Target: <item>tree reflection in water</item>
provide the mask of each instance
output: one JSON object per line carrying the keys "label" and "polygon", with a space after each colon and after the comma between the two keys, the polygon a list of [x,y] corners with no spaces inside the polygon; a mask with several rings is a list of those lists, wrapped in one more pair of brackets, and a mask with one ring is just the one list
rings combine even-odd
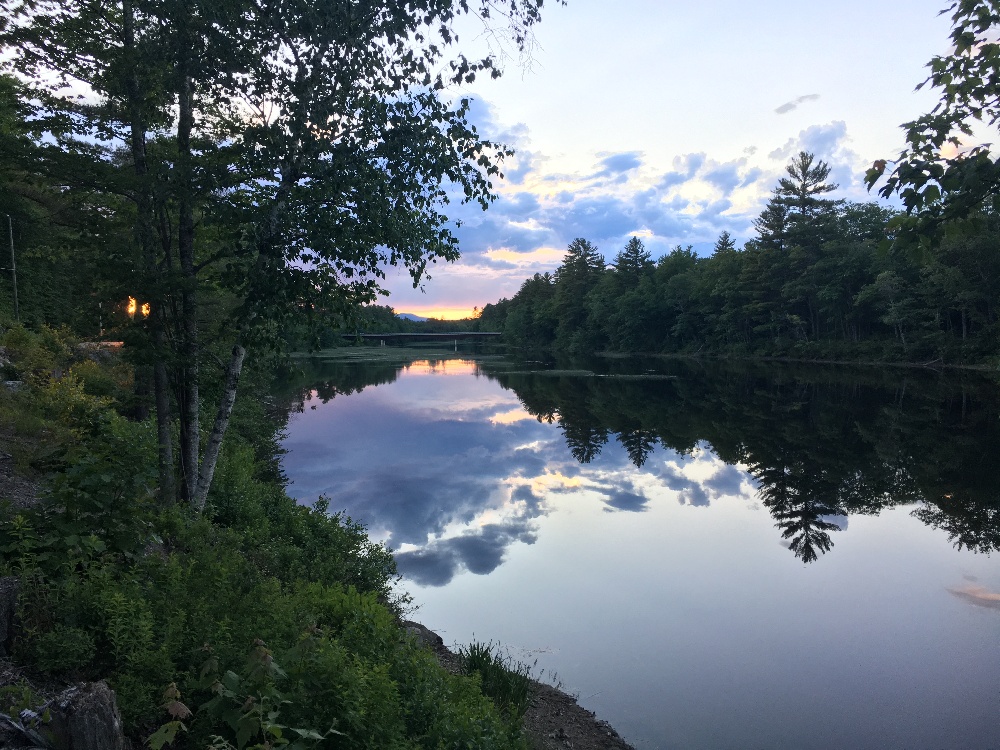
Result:
{"label": "tree reflection in water", "polygon": [[954,545],[983,553],[1000,548],[1000,501],[995,474],[1000,454],[998,427],[1000,393],[994,381],[966,373],[929,373],[900,369],[887,373],[864,369],[742,365],[659,360],[655,366],[672,379],[634,380],[613,371],[633,363],[606,363],[604,377],[492,372],[502,386],[514,391],[530,414],[556,419],[575,458],[585,464],[597,456],[608,439],[617,438],[636,467],[642,467],[657,444],[685,454],[706,443],[724,462],[743,465],[758,483],[760,501],[770,511],[789,549],[804,562],[813,562],[833,547],[832,534],[844,527],[850,514],[875,514],[893,505],[920,503],[912,515],[947,534]]}
{"label": "tree reflection in water", "polygon": [[[573,457],[582,464],[593,461],[612,438],[620,442],[634,466],[642,468],[658,445],[687,455],[706,444],[723,462],[743,466],[757,481],[761,503],[769,510],[789,550],[807,564],[833,549],[833,533],[846,526],[849,515],[878,513],[889,506],[919,503],[912,515],[945,533],[955,546],[985,553],[1000,548],[1000,503],[995,467],[1000,466],[1000,390],[994,380],[969,373],[940,373],[906,369],[742,365],[671,360],[585,362],[601,377],[575,371],[512,371],[510,363],[485,361],[478,370],[515,394],[525,409],[540,421],[556,423]],[[313,391],[324,401],[396,379],[404,365],[327,365],[320,371],[306,372],[287,389],[286,412],[299,410]],[[635,376],[637,368],[657,371],[647,379]]]}

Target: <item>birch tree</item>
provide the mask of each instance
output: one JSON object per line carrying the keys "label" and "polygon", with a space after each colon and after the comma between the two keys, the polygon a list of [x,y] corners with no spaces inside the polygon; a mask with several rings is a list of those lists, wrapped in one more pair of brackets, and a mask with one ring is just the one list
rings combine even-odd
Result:
{"label": "birch tree", "polygon": [[[128,268],[138,295],[152,310],[143,325],[153,366],[160,449],[161,493],[172,502],[176,472],[180,497],[200,510],[204,506],[248,351],[267,344],[278,324],[289,316],[328,314],[376,299],[387,265],[406,267],[417,286],[431,263],[456,259],[459,249],[445,212],[452,198],[489,206],[507,149],[482,137],[468,118],[469,101],[449,93],[481,75],[499,76],[503,47],[472,60],[456,51],[455,19],[476,13],[491,30],[502,28],[513,49],[526,50],[544,0],[417,0],[405,3],[327,0],[0,0],[3,16],[0,38],[10,69],[33,87],[39,148],[74,154],[81,163],[97,164],[106,189],[124,195],[135,209],[133,267]],[[203,446],[201,387],[205,362],[204,299],[209,292],[226,300],[232,351],[224,370],[221,400]],[[180,435],[175,455],[172,438],[175,421]]]}

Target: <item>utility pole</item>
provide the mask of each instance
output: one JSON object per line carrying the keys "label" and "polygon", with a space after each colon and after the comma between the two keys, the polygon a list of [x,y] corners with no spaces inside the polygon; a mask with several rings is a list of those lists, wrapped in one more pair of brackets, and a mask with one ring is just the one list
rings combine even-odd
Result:
{"label": "utility pole", "polygon": [[8,222],[10,249],[11,267],[13,286],[13,296],[15,311],[16,322],[20,322],[19,313],[18,295],[17,288],[16,268],[11,216],[7,214]]}

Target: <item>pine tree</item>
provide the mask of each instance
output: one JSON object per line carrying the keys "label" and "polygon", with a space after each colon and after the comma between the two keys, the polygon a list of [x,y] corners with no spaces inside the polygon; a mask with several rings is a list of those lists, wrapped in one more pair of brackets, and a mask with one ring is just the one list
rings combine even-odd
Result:
{"label": "pine tree", "polygon": [[575,333],[585,327],[587,318],[586,298],[588,294],[598,283],[605,269],[605,263],[603,257],[595,246],[585,239],[577,238],[568,247],[562,264],[555,273],[555,307],[558,318],[558,338],[564,345],[568,344]]}
{"label": "pine tree", "polygon": [[714,247],[714,254],[719,254],[733,252],[737,251],[735,242],[728,231],[723,231],[720,235]]}
{"label": "pine tree", "polygon": [[759,234],[755,244],[761,248],[779,250],[784,250],[788,235],[789,223],[789,212],[787,204],[782,197],[778,189],[776,189],[760,215],[752,224]]}
{"label": "pine tree", "polygon": [[836,205],[836,201],[817,197],[838,189],[838,184],[824,182],[829,176],[831,169],[827,163],[820,160],[814,164],[815,154],[801,151],[786,168],[789,177],[780,179],[775,195],[794,213],[805,218],[830,209]]}
{"label": "pine tree", "polygon": [[650,253],[645,248],[640,238],[632,236],[629,240],[624,249],[619,252],[615,258],[614,263],[617,273],[623,277],[627,277],[635,283],[643,275],[653,270],[654,266]]}

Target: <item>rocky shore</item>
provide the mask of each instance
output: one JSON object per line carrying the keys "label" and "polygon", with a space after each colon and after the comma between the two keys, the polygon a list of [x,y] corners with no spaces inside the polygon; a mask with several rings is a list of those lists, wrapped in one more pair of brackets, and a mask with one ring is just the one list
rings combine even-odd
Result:
{"label": "rocky shore", "polygon": [[[599,720],[594,713],[580,706],[573,697],[555,687],[533,680],[529,707],[524,717],[525,731],[533,750],[634,750],[607,722]],[[459,656],[446,647],[442,638],[419,623],[408,621],[403,623],[406,630],[434,652],[441,664],[448,670],[456,673],[460,671]]]}

